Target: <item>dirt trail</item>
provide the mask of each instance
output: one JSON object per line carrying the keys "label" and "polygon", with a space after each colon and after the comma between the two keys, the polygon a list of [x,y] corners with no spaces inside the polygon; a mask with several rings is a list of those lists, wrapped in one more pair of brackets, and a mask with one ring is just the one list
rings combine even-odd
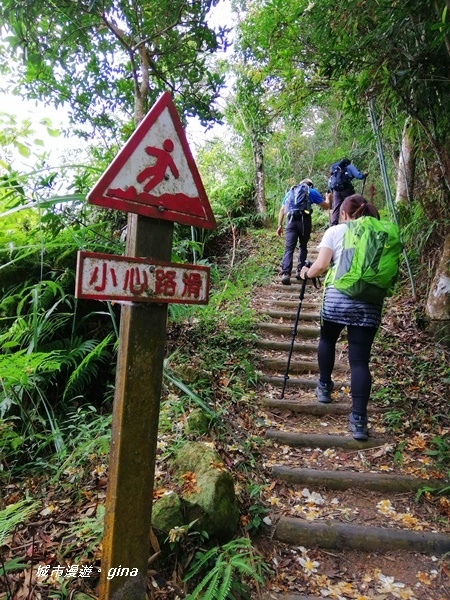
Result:
{"label": "dirt trail", "polygon": [[[259,320],[258,348],[260,380],[259,397],[266,428],[263,460],[267,479],[266,501],[271,508],[266,533],[260,543],[260,549],[268,558],[274,573],[262,595],[263,599],[308,600],[315,598],[394,600],[448,600],[450,596],[449,561],[445,554],[450,552],[450,530],[438,503],[425,500],[416,501],[417,491],[427,485],[442,485],[442,480],[426,481],[424,466],[427,460],[417,444],[403,463],[398,460],[398,448],[407,449],[409,441],[398,439],[386,430],[383,421],[385,408],[372,401],[369,406],[369,442],[355,442],[348,431],[348,420],[351,404],[345,338],[339,344],[334,380],[336,386],[332,405],[322,405],[316,402],[314,391],[317,379],[317,346],[319,330],[319,310],[322,292],[308,282],[302,308],[284,399],[280,399],[300,291],[300,283],[292,279],[292,286],[282,286],[278,280],[259,291],[253,305]],[[374,371],[373,391],[384,384]]]}

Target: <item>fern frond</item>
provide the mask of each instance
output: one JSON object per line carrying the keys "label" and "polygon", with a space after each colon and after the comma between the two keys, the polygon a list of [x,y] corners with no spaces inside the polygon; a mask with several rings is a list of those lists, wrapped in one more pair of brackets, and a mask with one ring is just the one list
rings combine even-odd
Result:
{"label": "fern frond", "polygon": [[236,539],[229,542],[222,547],[224,553],[226,553],[230,551],[234,556],[239,550],[243,550],[250,551],[252,547],[249,539],[245,537],[240,538]]}
{"label": "fern frond", "polygon": [[59,371],[64,362],[64,355],[59,352],[43,352],[27,354],[25,350],[21,350],[12,354],[0,355],[0,368],[2,388],[3,392],[13,385],[18,385],[26,387],[33,384],[33,378],[39,374],[52,374],[56,371]]}
{"label": "fern frond", "polygon": [[108,359],[108,355],[105,351],[106,346],[108,345],[113,337],[113,333],[110,333],[89,352],[70,376],[63,394],[63,399],[67,398],[69,392],[76,394],[78,393],[95,378],[98,372],[98,362],[104,362]]}
{"label": "fern frond", "polygon": [[241,573],[244,573],[252,577],[256,577],[254,568],[251,564],[241,557],[235,556],[230,559],[230,565],[235,569]]}
{"label": "fern frond", "polygon": [[228,564],[223,571],[222,577],[222,581],[217,591],[217,599],[225,600],[227,598],[232,585],[232,580],[233,568],[231,564]]}
{"label": "fern frond", "polygon": [[218,589],[219,583],[221,576],[221,572],[218,570],[213,571],[214,575],[210,580],[208,587],[202,597],[202,600],[224,600],[226,599],[218,595]]}
{"label": "fern frond", "polygon": [[35,509],[38,505],[38,503],[34,502],[30,504],[29,500],[23,500],[16,503],[8,505],[5,509],[0,511],[0,546],[2,546],[5,539],[14,529],[17,525],[22,524]]}
{"label": "fern frond", "polygon": [[75,337],[70,344],[70,340],[65,340],[64,348],[66,352],[65,357],[65,365],[71,367],[76,368],[83,359],[86,356],[95,351],[98,344],[98,340],[92,339],[84,340],[80,337]]}
{"label": "fern frond", "polygon": [[[216,567],[208,573],[196,587],[191,594],[186,595],[186,600],[198,600],[200,592],[210,583],[211,579],[215,578],[217,582],[219,575],[219,573]],[[206,595],[202,596],[202,600],[206,600]],[[212,600],[217,600],[216,598],[212,598]]]}
{"label": "fern frond", "polygon": [[197,574],[202,567],[204,565],[215,556],[216,556],[219,548],[215,547],[203,554],[199,552],[196,553],[194,559],[193,564],[190,569],[188,574],[184,577],[183,581],[187,581]]}

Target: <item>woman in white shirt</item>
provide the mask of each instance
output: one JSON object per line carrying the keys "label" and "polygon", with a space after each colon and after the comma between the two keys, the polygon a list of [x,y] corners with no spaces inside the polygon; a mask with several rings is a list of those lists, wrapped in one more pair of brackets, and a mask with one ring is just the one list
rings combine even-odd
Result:
{"label": "woman in white shirt", "polygon": [[[381,321],[383,304],[374,304],[351,298],[336,289],[332,284],[326,286],[321,312],[321,329],[318,349],[319,381],[315,391],[318,401],[324,403],[331,403],[331,394],[334,387],[332,376],[335,359],[335,345],[342,331],[347,326],[348,346],[348,353],[351,375],[352,410],[349,420],[350,429],[354,438],[361,441],[368,440],[367,419],[367,405],[369,400],[372,380],[369,365],[372,344]],[[326,271],[331,263],[336,264],[341,253],[344,234],[346,230],[346,222],[364,216],[380,218],[376,207],[368,203],[361,195],[355,194],[343,200],[340,213],[340,223],[327,229],[319,245],[319,253],[315,262],[309,267],[303,267],[300,274],[302,279],[318,277]]]}

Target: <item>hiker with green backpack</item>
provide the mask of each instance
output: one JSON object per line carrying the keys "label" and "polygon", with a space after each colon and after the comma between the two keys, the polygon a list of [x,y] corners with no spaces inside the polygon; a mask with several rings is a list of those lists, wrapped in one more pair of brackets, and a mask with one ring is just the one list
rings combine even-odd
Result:
{"label": "hiker with green backpack", "polygon": [[343,329],[347,327],[348,353],[351,375],[352,410],[349,419],[349,426],[355,440],[364,441],[368,439],[368,429],[367,410],[372,384],[369,362],[372,345],[381,321],[384,298],[391,295],[398,273],[400,256],[403,248],[397,225],[388,221],[381,221],[377,208],[366,201],[363,196],[355,194],[346,198],[341,205],[340,223],[327,229],[319,245],[318,257],[311,267],[302,269],[300,275],[302,279],[313,279],[328,271],[324,284],[325,289],[321,311],[321,325],[318,349],[319,379],[315,392],[319,403],[330,403],[333,389],[332,373],[334,368],[336,343]]}

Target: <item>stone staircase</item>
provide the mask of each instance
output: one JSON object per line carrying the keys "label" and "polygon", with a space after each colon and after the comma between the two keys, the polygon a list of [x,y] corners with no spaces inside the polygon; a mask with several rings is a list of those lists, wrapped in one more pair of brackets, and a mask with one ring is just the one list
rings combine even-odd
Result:
{"label": "stone staircase", "polygon": [[[323,290],[317,289],[308,281],[302,306],[283,398],[281,396],[302,283],[292,279],[292,286],[283,286],[277,281],[260,291],[254,307],[258,314],[258,342],[260,394],[267,423],[264,461],[270,480],[272,510],[270,535],[279,555],[275,565],[275,581],[260,597],[265,599],[308,600],[315,598],[408,598],[408,589],[415,600],[442,600],[450,597],[450,580],[441,574],[428,585],[417,579],[417,573],[436,571],[436,560],[450,551],[450,533],[433,504],[418,505],[413,499],[424,486],[444,487],[443,480],[427,480],[402,470],[395,462],[398,441],[386,431],[382,420],[384,407],[369,403],[369,441],[355,441],[348,430],[348,418],[351,408],[349,376],[345,337],[339,342],[336,355],[334,399],[330,405],[317,403],[314,393],[318,375],[317,350],[319,331],[319,311]],[[322,566],[310,572],[301,568],[302,552]],[[385,593],[391,577],[399,584],[394,590],[405,592],[403,597]],[[348,596],[342,592],[344,576],[348,579]],[[387,578],[376,580],[377,571]],[[320,573],[324,587],[317,583]]]}

